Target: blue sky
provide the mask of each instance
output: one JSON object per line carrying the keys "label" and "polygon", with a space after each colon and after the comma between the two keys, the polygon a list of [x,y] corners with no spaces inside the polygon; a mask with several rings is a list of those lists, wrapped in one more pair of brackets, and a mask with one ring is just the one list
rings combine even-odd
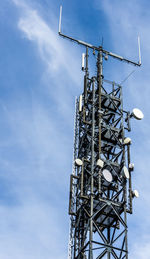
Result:
{"label": "blue sky", "polygon": [[132,131],[129,135],[132,139],[132,161],[135,166],[133,187],[139,190],[140,198],[134,201],[134,215],[128,217],[129,227],[129,244],[130,258],[143,259],[150,259],[150,235],[149,231],[150,225],[150,204],[149,200],[150,192],[149,184],[150,178],[149,170],[150,166],[150,142],[149,137],[150,127],[149,104],[150,89],[149,85],[150,79],[149,69],[150,65],[150,38],[149,34],[150,16],[150,4],[148,0],[117,1],[103,0],[64,1],[32,0],[1,0],[0,15],[0,138],[0,259],[54,259],[52,258],[63,259],[67,258],[67,253],[69,226],[68,206],[69,178],[72,169],[74,104],[75,97],[81,93],[83,86],[83,75],[80,68],[82,48],[58,37],[58,26],[59,6],[63,3],[63,32],[99,46],[104,38],[104,48],[134,60],[138,61],[137,35],[141,36],[142,68],[136,68],[110,59],[104,63],[104,72],[105,78],[121,82],[130,72],[135,71],[124,85],[124,108],[131,110],[135,107],[141,108],[145,116],[142,121],[132,120]]}

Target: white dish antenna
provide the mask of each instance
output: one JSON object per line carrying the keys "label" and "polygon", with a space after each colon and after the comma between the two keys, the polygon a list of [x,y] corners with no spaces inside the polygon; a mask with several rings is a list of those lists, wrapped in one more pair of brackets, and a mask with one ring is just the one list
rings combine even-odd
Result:
{"label": "white dish antenna", "polygon": [[140,109],[136,108],[134,108],[132,112],[132,116],[136,119],[138,120],[142,120],[144,117],[144,115]]}
{"label": "white dish antenna", "polygon": [[127,137],[124,139],[124,144],[126,145],[131,144],[131,138]]}
{"label": "white dish antenna", "polygon": [[132,172],[134,169],[134,163],[130,163],[129,166],[129,168]]}
{"label": "white dish antenna", "polygon": [[129,172],[126,166],[125,165],[122,169],[123,176],[127,179],[129,179]]}
{"label": "white dish antenna", "polygon": [[139,192],[136,190],[135,189],[132,193],[133,197],[139,198]]}
{"label": "white dish antenna", "polygon": [[112,175],[109,170],[105,169],[102,171],[103,176],[107,182],[111,183],[113,179]]}
{"label": "white dish antenna", "polygon": [[83,161],[81,159],[77,158],[75,161],[75,164],[78,166],[82,166],[83,165]]}

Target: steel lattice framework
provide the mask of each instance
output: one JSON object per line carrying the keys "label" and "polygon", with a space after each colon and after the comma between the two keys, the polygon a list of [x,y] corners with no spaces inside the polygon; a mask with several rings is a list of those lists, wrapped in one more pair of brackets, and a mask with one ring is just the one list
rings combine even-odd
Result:
{"label": "steel lattice framework", "polygon": [[[138,66],[142,65],[140,59],[138,63],[134,62],[112,53],[104,50],[102,46],[97,47],[79,40],[74,39],[61,33],[61,19],[60,17],[59,35],[86,47],[86,54],[83,55],[86,63],[82,68],[85,72],[84,79],[84,89],[81,95],[76,100],[75,122],[74,143],[73,171],[70,178],[70,194],[69,203],[70,225],[69,252],[68,259],[96,259],[105,258],[109,259],[113,258],[118,259],[128,258],[127,225],[127,213],[132,213],[132,201],[134,194],[132,190],[132,186],[131,179],[133,167],[130,160],[130,146],[131,142],[129,138],[126,138],[126,132],[131,130],[130,123],[131,114],[123,109],[122,85],[104,79],[103,72],[103,57],[110,56],[117,59]],[[89,49],[93,51],[97,58],[96,67],[97,72],[93,77],[89,77],[88,63],[89,55]]]}

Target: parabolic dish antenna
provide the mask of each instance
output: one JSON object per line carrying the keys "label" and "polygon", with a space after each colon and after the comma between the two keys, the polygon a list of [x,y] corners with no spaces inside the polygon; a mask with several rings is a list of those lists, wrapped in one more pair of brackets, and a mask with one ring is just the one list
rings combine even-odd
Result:
{"label": "parabolic dish antenna", "polygon": [[142,120],[144,117],[144,115],[141,110],[137,109],[139,108],[134,108],[132,112],[133,117],[138,120]]}
{"label": "parabolic dish antenna", "polygon": [[126,145],[131,144],[131,138],[127,137],[124,139],[124,144]]}
{"label": "parabolic dish antenna", "polygon": [[78,158],[75,160],[75,164],[79,166],[82,166],[83,164],[82,160]]}
{"label": "parabolic dish antenna", "polygon": [[133,172],[134,168],[134,163],[130,163],[129,166],[129,167]]}
{"label": "parabolic dish antenna", "polygon": [[134,197],[139,198],[139,192],[136,190],[134,190],[133,193]]}
{"label": "parabolic dish antenna", "polygon": [[103,176],[107,182],[110,182],[108,183],[112,182],[113,178],[112,179],[112,175],[109,170],[105,169],[102,171]]}
{"label": "parabolic dish antenna", "polygon": [[128,179],[129,179],[129,172],[126,166],[124,166],[122,170],[123,174],[124,177]]}

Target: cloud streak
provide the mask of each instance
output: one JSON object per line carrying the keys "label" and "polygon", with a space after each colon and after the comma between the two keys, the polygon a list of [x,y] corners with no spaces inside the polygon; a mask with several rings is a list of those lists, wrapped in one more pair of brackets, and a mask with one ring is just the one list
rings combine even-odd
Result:
{"label": "cloud streak", "polygon": [[76,83],[77,83],[76,74],[75,76],[74,70],[76,70],[77,63],[72,52],[69,51],[68,46],[63,46],[62,42],[58,36],[58,33],[52,28],[42,19],[38,13],[38,11],[34,9],[32,9],[23,1],[19,2],[21,1],[14,0],[14,2],[19,9],[20,7],[23,12],[22,16],[19,20],[18,27],[24,34],[24,35],[28,40],[33,42],[36,46],[38,48],[38,52],[41,58],[46,65],[49,73],[54,73],[58,72],[59,69],[66,69],[66,72],[71,79],[72,80]]}

